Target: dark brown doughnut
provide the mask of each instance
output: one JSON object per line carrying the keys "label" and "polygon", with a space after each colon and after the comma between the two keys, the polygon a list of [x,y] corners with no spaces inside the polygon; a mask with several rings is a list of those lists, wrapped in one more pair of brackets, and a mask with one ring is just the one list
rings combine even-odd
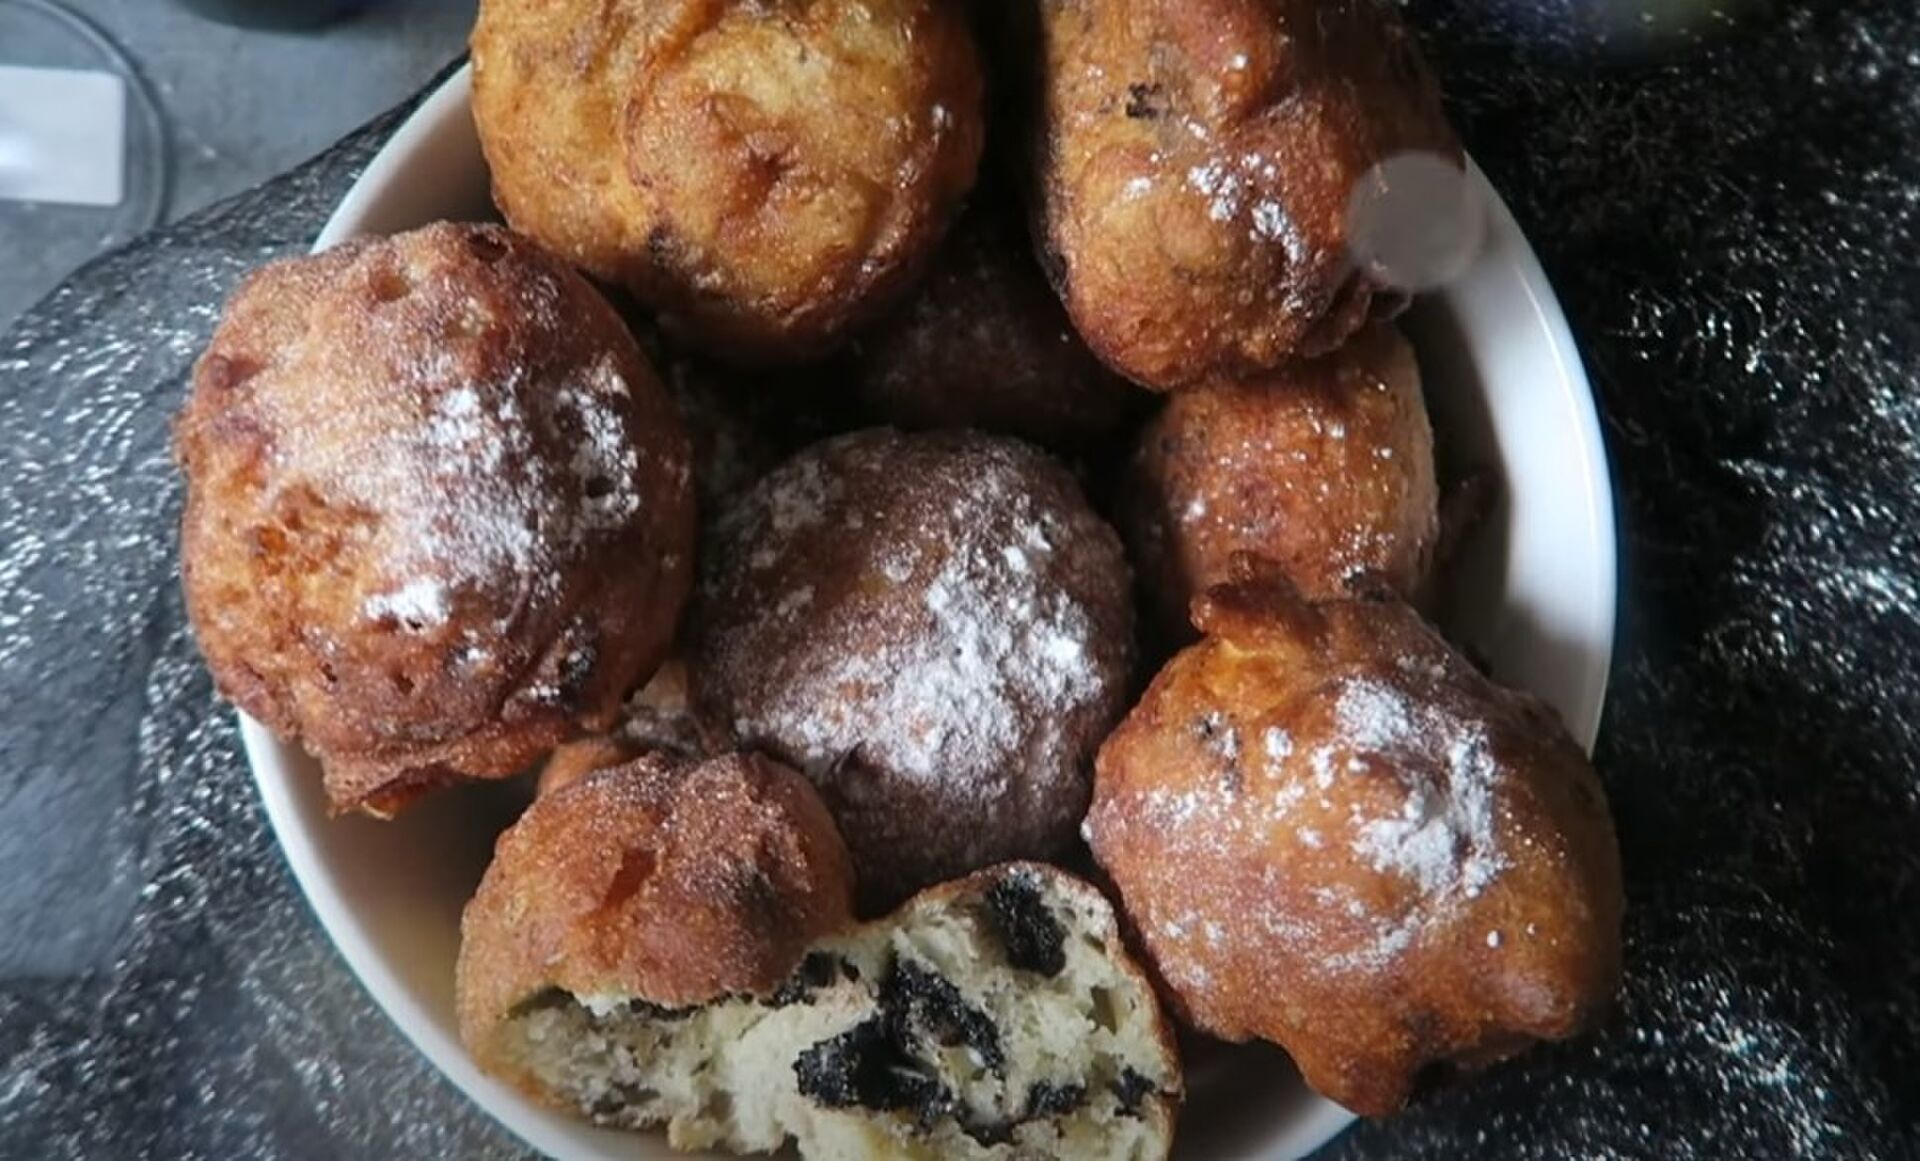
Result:
{"label": "dark brown doughnut", "polygon": [[687,653],[695,707],[744,746],[763,748],[812,777],[845,833],[869,902],[894,902],[916,889],[1004,859],[1052,856],[1071,839],[1086,806],[1092,753],[1123,709],[1133,654],[1129,574],[1115,533],[1089,510],[1068,472],[1025,443],[968,432],[909,434],[876,428],[827,441],[802,452],[766,478],[721,518],[705,561]]}

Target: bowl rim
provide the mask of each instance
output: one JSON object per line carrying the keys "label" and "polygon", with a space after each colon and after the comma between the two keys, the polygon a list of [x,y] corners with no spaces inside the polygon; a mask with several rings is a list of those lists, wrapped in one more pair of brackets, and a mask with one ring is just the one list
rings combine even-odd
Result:
{"label": "bowl rim", "polygon": [[[553,1157],[588,1159],[605,1155],[581,1149],[573,1138],[528,1113],[536,1107],[524,1095],[479,1071],[457,1039],[442,1028],[407,986],[362,917],[347,904],[338,876],[308,834],[297,803],[288,760],[293,748],[237,709],[243,748],[274,837],[321,927],[376,1005],[413,1047],[490,1119],[532,1147]],[[1618,600],[1618,541],[1612,480],[1595,399],[1568,322],[1534,250],[1480,168],[1469,158],[1467,167],[1490,207],[1489,237],[1498,236],[1509,250],[1536,323],[1544,332],[1577,436],[1595,571],[1592,581],[1593,637],[1606,645],[1586,657],[1579,684],[1582,715],[1566,724],[1589,753],[1596,741],[1613,660]],[[472,65],[467,63],[447,77],[386,140],[340,202],[312,246],[315,253],[354,237],[376,232],[369,224],[393,196],[414,155],[457,120],[470,118]],[[1301,1111],[1267,1141],[1269,1157],[1302,1157],[1325,1145],[1358,1119],[1345,1108],[1309,1092]]]}

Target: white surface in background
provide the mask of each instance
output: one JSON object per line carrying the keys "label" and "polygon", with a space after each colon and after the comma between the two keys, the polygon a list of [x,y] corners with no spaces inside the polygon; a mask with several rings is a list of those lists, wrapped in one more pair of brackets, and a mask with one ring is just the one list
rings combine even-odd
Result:
{"label": "white surface in background", "polygon": [[0,200],[111,207],[121,203],[125,186],[126,89],[121,77],[103,72],[0,65]]}

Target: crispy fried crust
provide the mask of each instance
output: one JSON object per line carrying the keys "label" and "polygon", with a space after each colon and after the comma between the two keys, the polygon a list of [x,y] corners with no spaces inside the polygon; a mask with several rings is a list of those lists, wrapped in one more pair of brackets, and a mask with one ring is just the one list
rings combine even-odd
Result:
{"label": "crispy fried crust", "polygon": [[724,358],[776,362],[820,352],[897,296],[937,242],[972,181],[984,134],[980,62],[959,7],[934,0],[785,0],[770,4],[728,0],[484,0],[473,36],[474,110],[499,206],[511,222],[599,276],[626,285],[673,329]]}
{"label": "crispy fried crust", "polygon": [[1477,673],[1405,606],[1391,599],[1307,604],[1270,577],[1215,589],[1196,604],[1205,640],[1176,656],[1101,751],[1089,829],[1094,854],[1115,882],[1155,968],[1193,1026],[1227,1040],[1268,1039],[1288,1049],[1313,1088],[1363,1114],[1393,1111],[1437,1070],[1475,1069],[1541,1039],[1563,1039],[1590,1025],[1619,984],[1621,883],[1613,829],[1596,775],[1549,708],[1535,698],[1500,689]]}
{"label": "crispy fried crust", "polygon": [[1229,579],[1235,556],[1249,552],[1273,561],[1301,593],[1313,599],[1350,595],[1355,586],[1385,586],[1411,599],[1422,594],[1439,530],[1432,437],[1412,348],[1389,323],[1370,326],[1332,356],[1288,366],[1253,382],[1212,385],[1174,395],[1144,431],[1124,482],[1121,527],[1165,626],[1179,638],[1187,634],[1189,606],[1194,594]]}
{"label": "crispy fried crust", "polygon": [[668,400],[616,315],[584,281],[534,244],[496,227],[442,225],[264,267],[240,289],[196,369],[192,396],[176,421],[176,452],[189,486],[182,533],[183,582],[198,640],[222,692],[281,736],[300,741],[323,761],[332,806],[388,815],[430,788],[466,777],[508,776],[572,733],[608,724],[619,701],[665,654],[691,573],[693,518],[686,439]]}
{"label": "crispy fried crust", "polygon": [[619,995],[666,1007],[685,1007],[735,993],[761,994],[790,975],[809,944],[848,925],[853,877],[845,848],[813,788],[793,770],[758,755],[734,754],[692,763],[655,755],[601,771],[538,798],[499,840],[493,861],[463,916],[456,999],[462,1038],[484,1067],[537,1092],[492,1045],[492,1034],[517,1005],[555,987],[580,997]]}
{"label": "crispy fried crust", "polygon": [[1063,298],[1088,345],[1116,368],[1147,386],[1171,390],[1212,378],[1254,375],[1291,356],[1312,356],[1334,349],[1370,317],[1395,312],[1404,302],[1353,265],[1347,235],[1350,199],[1369,168],[1399,153],[1427,150],[1458,162],[1462,155],[1440,108],[1437,87],[1406,30],[1374,0],[1041,0],[1038,45],[1042,80],[1038,168],[1041,227]]}

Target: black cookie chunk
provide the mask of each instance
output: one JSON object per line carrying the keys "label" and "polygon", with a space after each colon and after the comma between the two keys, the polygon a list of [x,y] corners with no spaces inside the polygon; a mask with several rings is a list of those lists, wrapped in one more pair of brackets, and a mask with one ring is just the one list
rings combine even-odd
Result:
{"label": "black cookie chunk", "polygon": [[929,1045],[968,1047],[986,1067],[1003,1072],[1006,1061],[997,1028],[984,1012],[967,1002],[953,983],[923,964],[898,958],[891,966],[876,996],[878,1010],[872,1018],[833,1038],[805,1049],[794,1065],[800,1093],[821,1104],[833,1108],[859,1107],[877,1110],[912,1110],[923,1126],[956,1112],[957,1102],[950,1088],[941,1080]]}
{"label": "black cookie chunk", "polygon": [[1028,1092],[1025,1118],[1029,1120],[1049,1118],[1073,1112],[1085,1103],[1087,1092],[1085,1085],[1074,1083],[1057,1084],[1040,1080],[1031,1085]]}
{"label": "black cookie chunk", "polygon": [[812,1004],[815,991],[830,984],[846,963],[826,952],[812,951],[807,954],[799,968],[780,985],[768,1002],[773,1007],[778,1008],[800,1003]]}
{"label": "black cookie chunk", "polygon": [[986,892],[986,915],[1003,944],[1011,967],[1052,977],[1060,973],[1065,967],[1064,945],[1066,932],[1044,900],[1039,884],[1029,874],[1014,872],[998,878]]}
{"label": "black cookie chunk", "polygon": [[883,1013],[900,1042],[909,1045],[926,1039],[945,1047],[965,1046],[976,1052],[985,1065],[996,1072],[1004,1071],[1005,1057],[996,1026],[984,1011],[968,1003],[953,983],[922,964],[900,958],[883,986],[879,998]]}
{"label": "black cookie chunk", "polygon": [[1112,1089],[1119,1101],[1124,1115],[1138,1116],[1141,1103],[1148,1094],[1155,1090],[1156,1086],[1152,1080],[1128,1066],[1113,1084]]}
{"label": "black cookie chunk", "polygon": [[864,1022],[835,1037],[805,1049],[794,1064],[800,1094],[830,1108],[858,1107],[884,1111],[911,1109],[924,1125],[954,1107],[952,1095],[928,1065],[918,1060],[889,1033],[884,1014]]}

